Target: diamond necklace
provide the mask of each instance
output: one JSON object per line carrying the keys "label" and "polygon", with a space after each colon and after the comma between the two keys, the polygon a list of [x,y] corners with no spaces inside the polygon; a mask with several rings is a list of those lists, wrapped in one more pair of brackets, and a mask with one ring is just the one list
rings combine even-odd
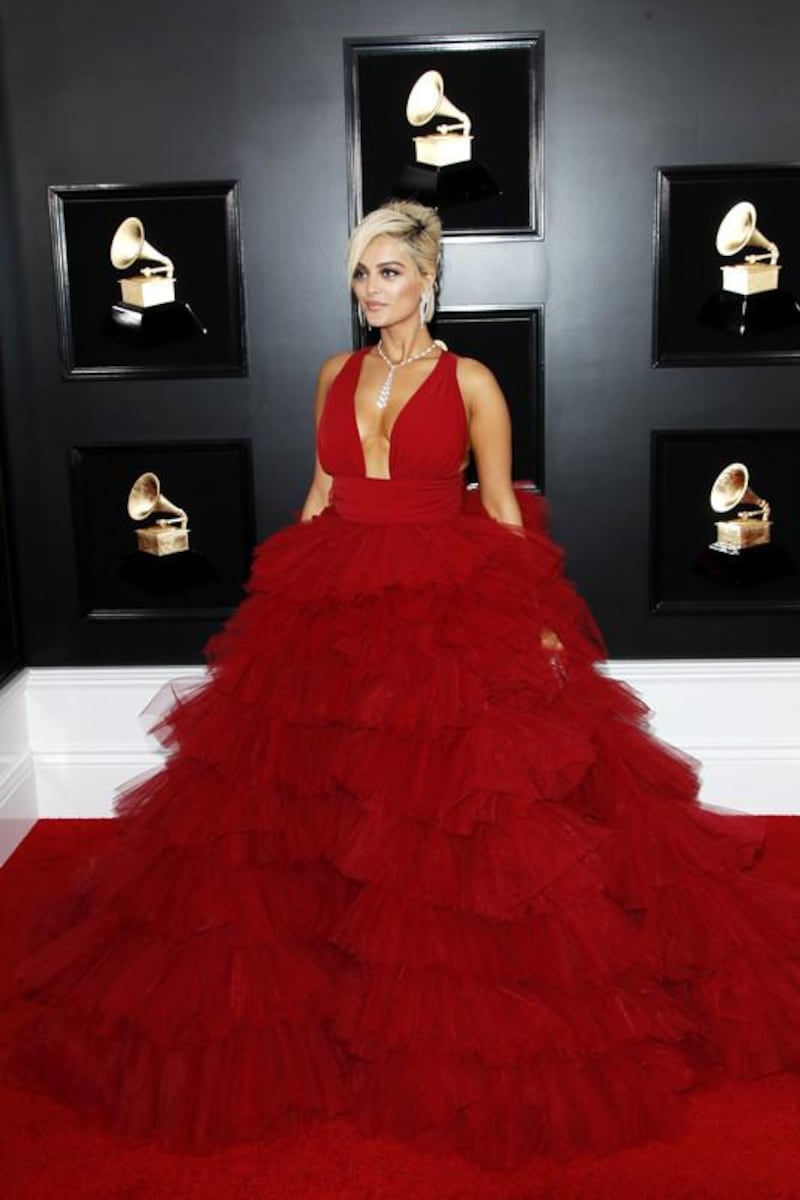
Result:
{"label": "diamond necklace", "polygon": [[380,357],[388,367],[388,372],[376,399],[376,406],[384,410],[388,403],[393,379],[395,371],[426,356],[440,344],[436,341],[432,341],[428,347],[421,351],[411,355],[397,363],[392,363],[384,351],[381,340],[377,344],[377,350]]}

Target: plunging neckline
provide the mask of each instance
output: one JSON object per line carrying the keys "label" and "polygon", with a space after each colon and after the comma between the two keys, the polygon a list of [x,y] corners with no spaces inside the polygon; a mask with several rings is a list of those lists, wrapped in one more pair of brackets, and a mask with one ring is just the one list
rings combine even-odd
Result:
{"label": "plunging neckline", "polygon": [[395,429],[399,421],[408,408],[435,375],[447,352],[442,350],[431,371],[411,393],[396,415],[386,439],[389,447],[388,458],[389,476],[371,476],[367,474],[367,464],[357,418],[356,397],[363,369],[363,363],[370,352],[371,346],[362,354],[357,371],[351,404],[352,424],[359,447],[364,478],[382,480],[389,480],[393,479],[392,468],[392,455]]}

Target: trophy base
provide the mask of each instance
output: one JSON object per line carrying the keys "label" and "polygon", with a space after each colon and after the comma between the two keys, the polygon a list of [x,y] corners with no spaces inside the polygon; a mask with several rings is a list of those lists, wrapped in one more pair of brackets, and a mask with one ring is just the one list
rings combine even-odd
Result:
{"label": "trophy base", "polygon": [[750,547],[742,553],[721,552],[709,546],[703,549],[694,566],[696,572],[730,588],[745,588],[793,572],[794,566],[784,547],[774,544],[762,544]]}
{"label": "trophy base", "polygon": [[710,548],[728,553],[736,554],[755,546],[769,543],[771,539],[771,533],[773,522],[760,519],[740,519],[716,522],[717,539]]}
{"label": "trophy base", "polygon": [[114,304],[110,310],[107,332],[117,340],[145,347],[162,345],[200,335],[204,335],[208,332],[188,303],[176,301],[144,308],[124,303]]}
{"label": "trophy base", "polygon": [[175,302],[175,287],[176,281],[174,277],[135,275],[119,279],[122,299],[122,304],[137,308],[148,308]]}
{"label": "trophy base", "polygon": [[486,169],[480,163],[470,162],[454,163],[440,167],[418,163],[406,163],[392,189],[393,194],[399,198],[414,199],[431,207],[444,208],[474,200],[501,195],[500,190]]}
{"label": "trophy base", "polygon": [[189,529],[184,527],[166,525],[164,526],[155,525],[135,530],[139,552],[159,557],[186,552],[189,548]]}
{"label": "trophy base", "polygon": [[698,314],[698,320],[704,324],[739,337],[746,337],[754,334],[767,333],[780,328],[800,324],[800,307],[792,294],[785,291],[775,290],[746,295],[722,290],[707,299]]}
{"label": "trophy base", "polygon": [[460,133],[447,133],[443,134],[432,134],[413,138],[417,163],[440,167],[471,161],[473,136]]}
{"label": "trophy base", "polygon": [[782,269],[779,264],[760,262],[753,263],[744,262],[721,266],[723,291],[748,296],[777,289],[779,285],[779,273]]}

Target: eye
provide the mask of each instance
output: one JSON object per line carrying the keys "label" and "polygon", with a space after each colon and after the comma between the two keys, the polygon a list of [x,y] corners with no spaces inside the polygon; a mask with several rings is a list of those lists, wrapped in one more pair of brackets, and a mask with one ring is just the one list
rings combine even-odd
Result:
{"label": "eye", "polygon": [[382,274],[384,277],[391,278],[396,277],[400,272],[396,269],[391,267],[387,267],[382,270]]}
{"label": "eye", "polygon": [[357,267],[354,272],[352,277],[354,281],[358,281],[362,279],[366,276],[366,272],[363,267]]}

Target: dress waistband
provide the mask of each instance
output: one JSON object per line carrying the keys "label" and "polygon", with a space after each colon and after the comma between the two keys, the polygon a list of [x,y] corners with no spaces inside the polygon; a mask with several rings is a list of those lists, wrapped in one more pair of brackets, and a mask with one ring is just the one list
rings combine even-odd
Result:
{"label": "dress waistband", "polygon": [[461,514],[463,499],[463,479],[461,475],[430,479],[386,479],[357,476],[337,476],[334,480],[331,495],[331,503],[338,515],[347,520],[371,523],[427,523],[450,519]]}

